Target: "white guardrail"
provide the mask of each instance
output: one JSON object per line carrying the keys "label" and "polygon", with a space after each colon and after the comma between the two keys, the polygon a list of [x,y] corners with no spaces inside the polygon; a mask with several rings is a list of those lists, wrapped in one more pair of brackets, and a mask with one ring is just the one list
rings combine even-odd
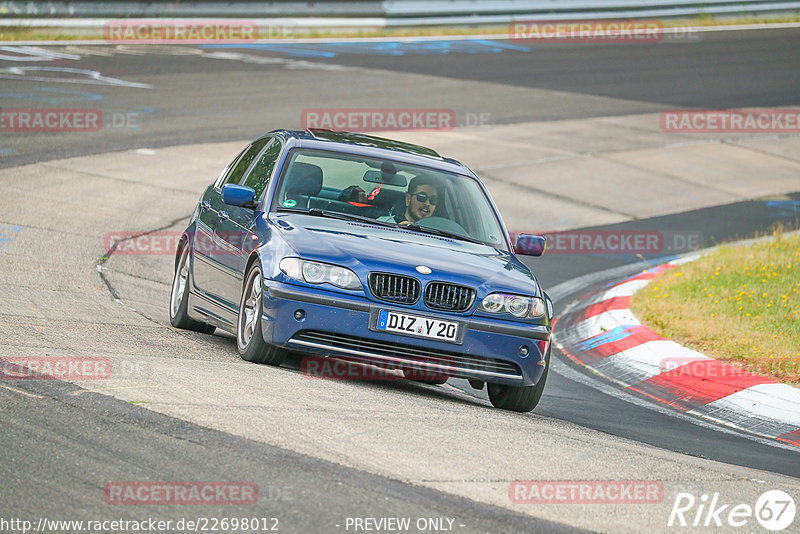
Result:
{"label": "white guardrail", "polygon": [[300,27],[394,27],[405,26],[506,24],[514,20],[564,20],[674,17],[704,15],[735,16],[800,11],[800,1],[794,0],[617,0],[360,0],[277,1],[241,0],[230,1],[214,0],[181,1],[167,0],[0,0],[0,26],[65,26],[96,26],[97,19],[130,18],[244,18],[257,19],[261,22],[283,23]]}

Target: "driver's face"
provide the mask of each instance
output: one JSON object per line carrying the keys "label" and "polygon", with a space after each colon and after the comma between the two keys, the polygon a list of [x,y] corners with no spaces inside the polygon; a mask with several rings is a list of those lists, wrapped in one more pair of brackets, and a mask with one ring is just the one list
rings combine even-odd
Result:
{"label": "driver's face", "polygon": [[[432,216],[436,207],[434,203],[431,203],[431,198],[434,202],[438,201],[438,194],[436,188],[432,185],[421,185],[416,187],[414,192],[406,195],[406,219],[412,222],[428,217]],[[420,201],[418,197],[424,197],[425,201]],[[424,196],[419,194],[424,192]]]}

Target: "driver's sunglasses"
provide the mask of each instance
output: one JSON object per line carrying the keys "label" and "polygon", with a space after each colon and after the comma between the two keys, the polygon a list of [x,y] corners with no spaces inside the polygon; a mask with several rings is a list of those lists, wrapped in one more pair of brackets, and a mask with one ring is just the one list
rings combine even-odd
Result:
{"label": "driver's sunglasses", "polygon": [[438,196],[436,195],[429,196],[426,192],[419,192],[414,195],[417,201],[423,203],[427,201],[432,205],[436,205],[438,201]]}

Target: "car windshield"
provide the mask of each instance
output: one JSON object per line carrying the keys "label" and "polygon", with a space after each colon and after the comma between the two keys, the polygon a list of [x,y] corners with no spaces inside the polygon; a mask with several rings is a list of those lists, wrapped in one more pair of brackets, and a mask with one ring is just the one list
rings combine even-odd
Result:
{"label": "car windshield", "polygon": [[289,155],[271,207],[277,211],[310,211],[314,214],[341,215],[378,223],[408,225],[411,229],[478,242],[507,251],[503,231],[493,206],[476,180],[472,177],[392,160],[311,149],[293,149]]}

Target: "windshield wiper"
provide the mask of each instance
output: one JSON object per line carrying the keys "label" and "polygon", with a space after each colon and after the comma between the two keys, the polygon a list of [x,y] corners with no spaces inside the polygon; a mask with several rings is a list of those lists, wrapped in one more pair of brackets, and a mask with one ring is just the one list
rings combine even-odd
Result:
{"label": "windshield wiper", "polygon": [[276,211],[285,211],[304,214],[321,217],[333,218],[343,220],[353,220],[383,226],[396,226],[392,223],[388,223],[383,221],[379,221],[370,217],[352,214],[337,212],[315,208],[306,209],[298,208],[279,207]]}
{"label": "windshield wiper", "polygon": [[422,232],[423,233],[428,233],[444,237],[462,240],[478,244],[487,245],[487,243],[477,239],[461,234],[446,231],[429,227],[421,226],[416,223],[402,225],[398,223],[397,227],[410,229]]}

